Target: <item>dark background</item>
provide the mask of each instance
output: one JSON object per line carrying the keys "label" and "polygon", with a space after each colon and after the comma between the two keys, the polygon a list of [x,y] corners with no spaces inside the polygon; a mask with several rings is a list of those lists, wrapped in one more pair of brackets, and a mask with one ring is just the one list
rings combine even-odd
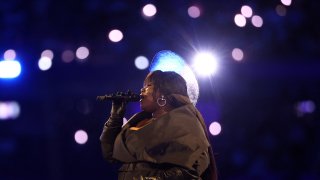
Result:
{"label": "dark background", "polygon": [[[205,118],[208,126],[212,121],[218,121],[222,127],[222,132],[217,136],[210,137],[214,148],[220,179],[320,179],[319,107],[320,97],[320,45],[319,1],[293,0],[292,5],[288,7],[286,16],[278,16],[274,10],[281,0],[259,1],[185,1],[179,0],[171,1],[71,0],[12,0],[8,1],[0,0],[0,53],[4,52],[8,49],[15,49],[22,66],[22,73],[18,78],[10,80],[0,79],[0,101],[18,101],[21,107],[21,115],[16,119],[0,122],[0,180],[41,179],[59,180],[66,179],[116,179],[117,165],[111,165],[103,160],[100,149],[99,138],[104,123],[109,114],[110,103],[98,103],[95,96],[130,89],[138,93],[149,70],[137,70],[134,65],[134,58],[141,54],[151,59],[159,50],[169,49],[179,54],[188,62],[195,53],[202,49],[212,49],[220,55],[220,69],[215,77],[199,78],[200,96],[197,106]],[[261,15],[264,21],[262,28],[255,28],[250,22],[243,28],[237,27],[232,20],[243,4],[251,5],[255,14]],[[65,63],[61,61],[61,53],[66,49],[76,50],[81,45],[89,48],[90,54],[86,62]],[[46,49],[51,49],[55,54],[52,68],[47,71],[40,71],[37,66],[41,52]],[[147,20],[141,16],[141,8],[148,3],[154,3],[159,11],[153,19]],[[299,115],[295,106],[300,102],[309,100],[315,104],[315,112]],[[107,33],[114,28],[119,28],[124,34],[124,39],[118,43],[113,43],[107,39]],[[87,130],[89,138],[87,144],[79,145],[74,140],[74,132],[79,129]],[[189,18],[186,8],[195,4],[202,8],[202,16],[196,19]],[[236,47],[244,50],[244,60],[238,63],[231,58],[231,50]],[[139,109],[138,103],[131,103],[128,108],[127,118]]]}

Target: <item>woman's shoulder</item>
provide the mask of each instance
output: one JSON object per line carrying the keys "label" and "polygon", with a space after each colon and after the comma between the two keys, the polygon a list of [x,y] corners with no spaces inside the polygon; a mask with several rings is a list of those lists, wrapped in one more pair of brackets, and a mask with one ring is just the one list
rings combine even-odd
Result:
{"label": "woman's shoulder", "polygon": [[152,114],[150,113],[144,112],[146,111],[142,111],[140,112],[139,112],[133,115],[128,121],[125,126],[130,127],[135,126],[141,121],[146,119],[150,119],[152,118]]}
{"label": "woman's shoulder", "polygon": [[196,107],[192,104],[189,104],[182,106],[174,109],[170,112],[171,116],[187,118],[192,118],[190,119],[197,117],[199,112]]}

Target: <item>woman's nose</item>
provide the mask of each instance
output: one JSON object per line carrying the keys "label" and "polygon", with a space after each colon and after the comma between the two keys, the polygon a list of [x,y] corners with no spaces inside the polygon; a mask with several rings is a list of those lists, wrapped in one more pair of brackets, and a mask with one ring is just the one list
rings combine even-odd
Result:
{"label": "woman's nose", "polygon": [[145,90],[145,88],[141,88],[141,92],[144,92]]}

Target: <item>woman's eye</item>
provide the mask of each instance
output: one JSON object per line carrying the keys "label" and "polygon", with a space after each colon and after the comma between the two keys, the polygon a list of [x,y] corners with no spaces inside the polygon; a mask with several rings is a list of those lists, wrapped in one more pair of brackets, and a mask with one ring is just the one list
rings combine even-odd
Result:
{"label": "woman's eye", "polygon": [[151,86],[152,86],[152,84],[148,84],[144,86],[143,85],[143,89],[145,89]]}

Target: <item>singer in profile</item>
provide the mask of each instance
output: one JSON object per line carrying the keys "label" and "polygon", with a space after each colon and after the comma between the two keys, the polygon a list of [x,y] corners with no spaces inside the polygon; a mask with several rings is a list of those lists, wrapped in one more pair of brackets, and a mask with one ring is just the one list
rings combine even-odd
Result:
{"label": "singer in profile", "polygon": [[132,116],[127,123],[123,125],[123,120],[125,113],[127,101],[124,99],[116,99],[112,100],[112,106],[110,116],[104,125],[102,133],[100,137],[103,157],[110,162],[120,162],[122,165],[118,172],[118,179],[125,180],[189,180],[193,179],[216,180],[217,176],[216,166],[211,145],[208,136],[205,124],[201,114],[191,102],[188,96],[186,82],[183,77],[176,73],[171,71],[165,72],[157,70],[148,74],[144,81],[144,85],[140,94],[140,103],[141,111]]}

